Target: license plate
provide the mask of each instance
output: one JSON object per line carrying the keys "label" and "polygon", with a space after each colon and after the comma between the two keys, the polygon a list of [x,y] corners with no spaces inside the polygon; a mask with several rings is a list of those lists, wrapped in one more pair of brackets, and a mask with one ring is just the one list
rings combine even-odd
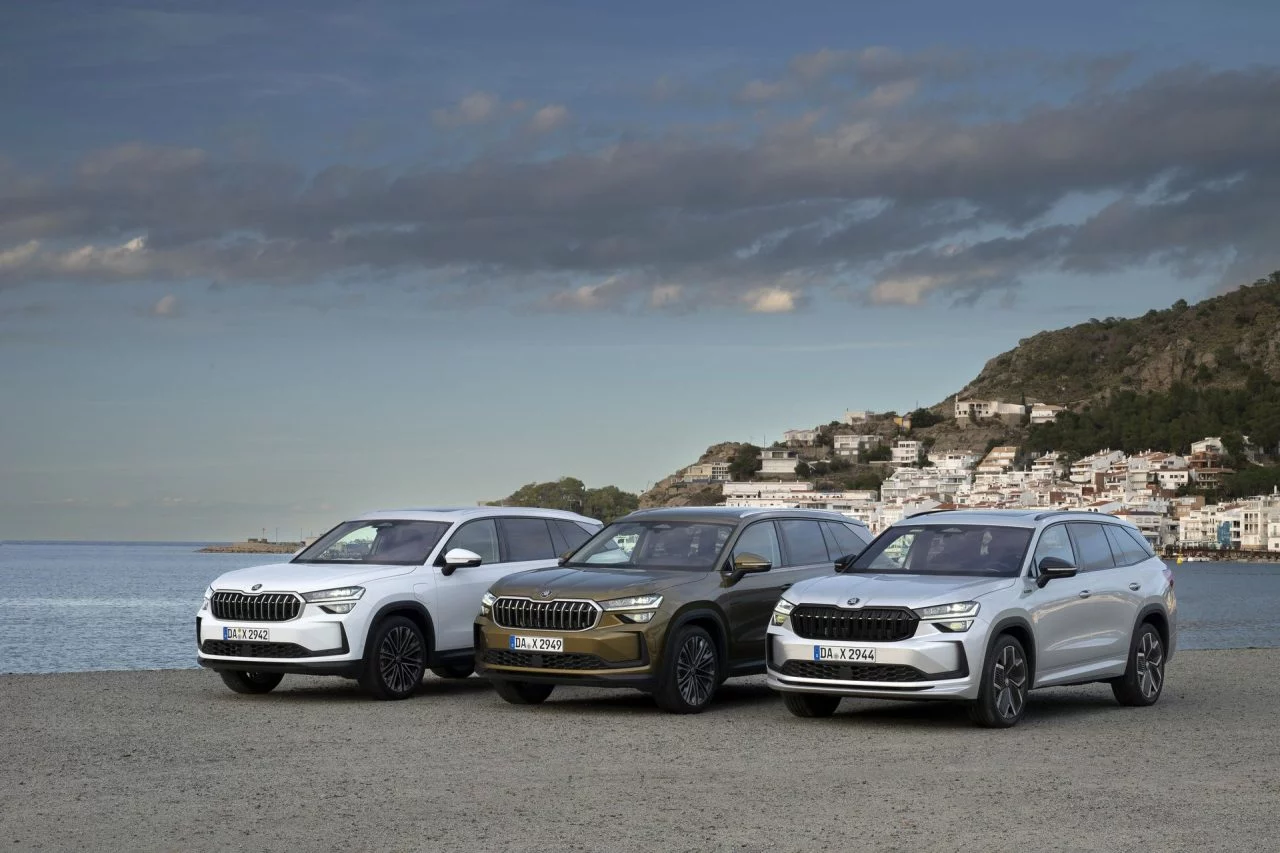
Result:
{"label": "license plate", "polygon": [[814,645],[813,650],[813,660],[829,662],[851,662],[872,663],[876,662],[876,649],[872,647],[842,647]]}
{"label": "license plate", "polygon": [[559,653],[563,652],[563,638],[555,637],[509,636],[509,646],[510,650],[523,651]]}
{"label": "license plate", "polygon": [[223,640],[254,641],[269,641],[269,629],[263,628],[243,628],[223,627]]}

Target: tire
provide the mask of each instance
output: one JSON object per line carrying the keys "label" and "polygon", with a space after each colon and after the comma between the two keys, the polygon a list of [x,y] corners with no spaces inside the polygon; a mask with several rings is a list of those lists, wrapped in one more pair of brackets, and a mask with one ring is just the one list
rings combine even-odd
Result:
{"label": "tire", "polygon": [[669,641],[654,697],[656,703],[661,709],[670,713],[685,714],[699,713],[710,704],[722,679],[718,652],[713,638],[705,629],[692,625],[679,629]]}
{"label": "tire", "polygon": [[475,670],[474,663],[469,664],[453,665],[432,667],[430,671],[436,676],[443,679],[465,679],[471,676]]}
{"label": "tire", "polygon": [[782,694],[785,706],[794,716],[804,718],[824,718],[832,716],[840,703],[841,697],[836,695],[787,692]]}
{"label": "tire", "polygon": [[427,645],[422,632],[414,622],[402,616],[391,616],[377,623],[370,632],[367,642],[364,669],[358,680],[364,690],[379,700],[403,700],[414,694],[421,682],[427,658]]}
{"label": "tire", "polygon": [[236,693],[245,694],[267,694],[280,684],[283,678],[281,673],[220,670],[219,674],[226,686]]}
{"label": "tire", "polygon": [[978,697],[970,707],[970,716],[975,723],[985,728],[1008,728],[1017,724],[1025,710],[1027,694],[1030,688],[1030,672],[1024,647],[1018,639],[1008,634],[1002,634],[995,640],[984,662]]}
{"label": "tire", "polygon": [[508,703],[519,705],[537,705],[545,701],[553,692],[555,685],[529,682],[498,680],[492,682],[497,694]]}
{"label": "tire", "polygon": [[1161,634],[1151,622],[1143,622],[1131,638],[1125,674],[1111,682],[1113,695],[1122,706],[1144,707],[1156,704],[1162,692],[1165,673],[1165,650]]}

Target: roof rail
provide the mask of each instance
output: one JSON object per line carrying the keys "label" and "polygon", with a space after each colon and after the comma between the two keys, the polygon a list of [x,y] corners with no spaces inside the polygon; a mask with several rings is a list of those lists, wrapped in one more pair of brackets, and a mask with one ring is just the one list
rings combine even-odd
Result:
{"label": "roof rail", "polygon": [[930,509],[908,515],[904,514],[903,519],[913,518],[925,515],[953,512],[958,511],[955,509]]}
{"label": "roof rail", "polygon": [[1072,514],[1079,514],[1079,510],[1059,509],[1037,513],[1034,517],[1035,522],[1057,515]]}

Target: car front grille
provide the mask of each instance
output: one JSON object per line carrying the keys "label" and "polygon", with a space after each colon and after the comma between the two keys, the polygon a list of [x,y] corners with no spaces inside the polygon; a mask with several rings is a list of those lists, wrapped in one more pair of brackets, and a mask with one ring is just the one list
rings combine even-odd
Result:
{"label": "car front grille", "polygon": [[914,636],[919,619],[912,611],[902,608],[869,608],[853,610],[828,606],[800,605],[793,609],[790,616],[794,633],[801,637],[810,639],[873,642],[895,642],[907,639]]}
{"label": "car front grille", "polygon": [[890,664],[866,664],[832,663],[797,660],[788,660],[783,664],[781,671],[783,675],[804,678],[850,681],[889,682],[912,682],[928,680],[927,676],[916,668],[904,665]]}
{"label": "car front grille", "polygon": [[597,605],[588,601],[535,601],[524,598],[503,597],[497,599],[492,608],[492,617],[495,623],[501,627],[511,629],[553,630],[561,631],[582,631],[595,627],[601,611]]}
{"label": "car front grille", "polygon": [[491,649],[486,651],[483,659],[486,664],[502,666],[544,669],[567,670],[596,670],[610,668],[610,664],[598,656],[589,654],[557,653],[545,653]]}
{"label": "car front grille", "polygon": [[201,651],[206,654],[220,656],[254,658],[299,658],[315,656],[313,652],[297,644],[289,643],[250,642],[206,640],[201,645]]}
{"label": "car front grille", "polygon": [[295,593],[275,593],[249,594],[227,591],[217,591],[212,595],[211,606],[213,615],[220,620],[231,621],[262,622],[279,622],[292,620],[301,613],[302,601]]}

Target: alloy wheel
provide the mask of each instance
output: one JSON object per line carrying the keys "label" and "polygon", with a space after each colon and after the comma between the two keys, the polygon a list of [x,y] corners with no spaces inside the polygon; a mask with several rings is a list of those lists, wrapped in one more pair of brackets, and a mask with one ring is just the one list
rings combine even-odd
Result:
{"label": "alloy wheel", "polygon": [[682,699],[691,706],[700,706],[710,699],[716,684],[716,659],[715,652],[710,642],[703,636],[690,636],[681,647],[677,657],[676,674],[677,683]]}
{"label": "alloy wheel", "polygon": [[422,642],[414,631],[403,625],[398,625],[389,631],[383,639],[379,651],[379,665],[382,678],[388,689],[397,694],[409,692],[422,677],[424,661]]}
{"label": "alloy wheel", "polygon": [[995,707],[998,714],[1005,720],[1015,719],[1021,712],[1026,699],[1027,669],[1025,660],[1014,645],[1006,645],[1000,652],[994,667],[993,676],[993,685],[995,689]]}
{"label": "alloy wheel", "polygon": [[1160,638],[1153,632],[1149,631],[1143,634],[1136,652],[1136,668],[1139,678],[1139,688],[1145,698],[1152,699],[1159,694],[1163,683],[1163,673],[1164,657]]}

